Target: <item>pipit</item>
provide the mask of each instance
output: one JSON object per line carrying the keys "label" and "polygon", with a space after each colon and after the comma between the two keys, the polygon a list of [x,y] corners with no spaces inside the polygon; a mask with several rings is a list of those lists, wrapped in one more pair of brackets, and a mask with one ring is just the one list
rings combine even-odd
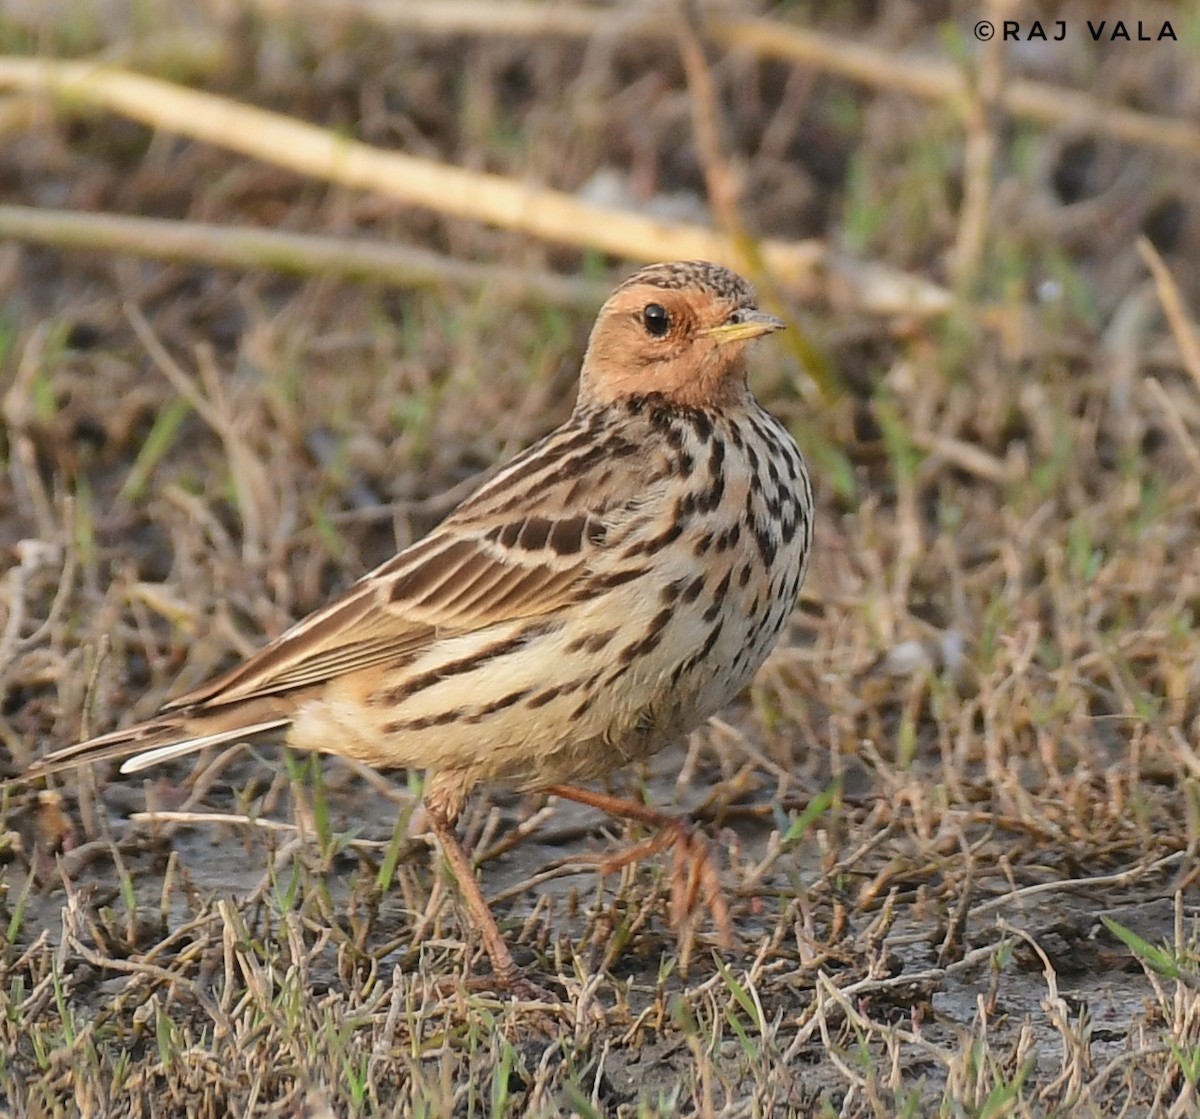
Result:
{"label": "pipit", "polygon": [[617,287],[598,315],[583,362],[577,404],[565,424],[515,458],[425,537],[366,575],[326,606],[297,623],[243,663],[168,704],[156,718],[48,754],[35,772],[122,757],[124,774],[218,744],[276,732],[293,748],[341,755],[377,767],[424,768],[426,813],[501,985],[522,980],[454,828],[471,790],[484,781],[557,795],[660,827],[659,836],[608,862],[610,868],[675,844],[674,917],[703,891],[721,933],[728,938],[729,916],[704,844],[682,821],[650,807],[574,786],[655,753],[722,708],[748,683],[778,640],[801,586],[811,545],[813,501],[805,463],[789,432],[756,402],[746,383],[746,343],[785,325],[757,307],[752,286],[725,267],[697,261],[646,266]]}

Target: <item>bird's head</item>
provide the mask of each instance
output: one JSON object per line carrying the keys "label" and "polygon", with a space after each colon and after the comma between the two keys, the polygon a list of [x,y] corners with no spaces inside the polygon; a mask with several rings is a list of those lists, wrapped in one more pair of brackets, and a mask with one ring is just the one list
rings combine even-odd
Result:
{"label": "bird's head", "polygon": [[783,321],[758,309],[754,290],[748,282],[725,267],[704,261],[655,264],[642,268],[619,286],[601,308],[591,334],[582,369],[579,400],[582,406],[602,405],[633,397],[657,394],[680,406],[713,408],[739,401],[746,390],[745,347],[754,337],[785,328]]}

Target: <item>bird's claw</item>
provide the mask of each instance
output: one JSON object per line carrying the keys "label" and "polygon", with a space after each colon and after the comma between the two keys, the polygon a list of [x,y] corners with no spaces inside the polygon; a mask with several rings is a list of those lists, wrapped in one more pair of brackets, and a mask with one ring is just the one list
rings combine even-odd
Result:
{"label": "bird's claw", "polygon": [[673,818],[661,824],[657,834],[621,852],[606,857],[599,864],[600,874],[608,874],[663,851],[669,847],[673,848],[670,919],[673,928],[680,933],[687,927],[699,900],[707,908],[713,920],[720,946],[730,950],[735,944],[732,922],[708,841],[702,833],[684,818]]}

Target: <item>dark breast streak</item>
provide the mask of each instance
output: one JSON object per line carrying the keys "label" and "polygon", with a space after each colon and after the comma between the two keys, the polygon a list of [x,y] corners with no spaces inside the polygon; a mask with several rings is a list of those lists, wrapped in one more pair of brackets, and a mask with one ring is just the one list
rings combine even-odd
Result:
{"label": "dark breast streak", "polygon": [[[652,396],[627,404],[633,415],[645,415],[653,432],[674,452],[670,475],[691,482],[676,501],[672,527],[664,535],[686,529],[693,520],[702,521],[706,527],[696,534],[695,551],[698,557],[738,553],[743,532],[751,536],[758,552],[723,579],[723,592],[734,578],[744,587],[751,581],[755,562],[772,571],[782,549],[797,552],[780,591],[792,588],[792,599],[798,593],[811,546],[813,499],[810,478],[801,454],[790,433],[751,398],[749,409],[738,415],[711,414],[698,409],[672,407]],[[721,507],[734,469],[748,480],[743,508],[733,517]]]}
{"label": "dark breast streak", "polygon": [[[599,685],[613,687],[642,658],[664,645],[667,628],[688,614],[690,630],[700,633],[664,676],[674,690],[696,676],[727,677],[731,696],[761,664],[777,640],[794,605],[806,569],[812,534],[812,493],[807,471],[796,443],[780,423],[750,400],[747,410],[729,414],[674,407],[652,396],[626,403],[633,424],[646,423],[649,444],[665,449],[670,477],[680,483],[671,516],[660,523],[657,533],[629,545],[621,559],[650,558],[663,548],[686,547],[696,574],[678,578],[659,586],[660,606],[639,638],[613,651],[613,661]],[[713,711],[729,699],[713,684]]]}

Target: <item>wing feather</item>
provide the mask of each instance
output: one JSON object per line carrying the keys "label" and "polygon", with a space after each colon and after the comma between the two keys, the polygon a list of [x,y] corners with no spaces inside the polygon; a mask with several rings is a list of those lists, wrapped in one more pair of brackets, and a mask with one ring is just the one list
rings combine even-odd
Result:
{"label": "wing feather", "polygon": [[200,704],[221,705],[266,696],[325,682],[334,676],[398,660],[423,646],[433,636],[431,627],[412,624],[400,627],[389,624],[392,619],[375,615],[373,590],[362,579],[338,599],[286,631],[246,661],[164,706],[166,712],[192,708]]}
{"label": "wing feather", "polygon": [[[319,685],[341,675],[415,658],[435,640],[494,624],[552,613],[586,593],[597,555],[621,536],[653,514],[655,483],[663,480],[663,467],[647,455],[618,488],[610,472],[596,477],[596,439],[567,426],[525,452],[428,535],[359,580],[340,597],[289,629],[244,663],[170,703],[167,711],[235,703]],[[623,441],[613,450],[624,458],[632,452]]]}

